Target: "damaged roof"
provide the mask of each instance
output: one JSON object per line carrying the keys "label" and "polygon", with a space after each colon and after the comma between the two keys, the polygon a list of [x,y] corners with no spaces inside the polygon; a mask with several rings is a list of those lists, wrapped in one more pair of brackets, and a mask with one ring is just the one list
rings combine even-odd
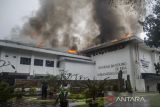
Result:
{"label": "damaged roof", "polygon": [[81,51],[79,52],[83,54],[98,50],[104,48],[112,46],[123,43],[131,41],[134,41],[140,43],[144,43],[144,41],[138,37],[136,36],[133,36],[129,37],[121,39],[115,40],[101,44],[88,48]]}
{"label": "damaged roof", "polygon": [[39,48],[32,45],[22,43],[6,40],[0,40],[0,47],[10,48],[17,49],[25,50],[33,52],[45,53],[48,54],[61,56],[73,58],[82,59],[87,60],[91,60],[91,58],[85,56],[73,54],[70,54],[66,52],[58,51],[56,48],[55,50],[53,49]]}

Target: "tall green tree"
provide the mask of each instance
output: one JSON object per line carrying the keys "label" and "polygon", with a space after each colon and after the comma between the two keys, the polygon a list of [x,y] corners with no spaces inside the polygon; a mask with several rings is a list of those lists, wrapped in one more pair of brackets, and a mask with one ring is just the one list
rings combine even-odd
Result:
{"label": "tall green tree", "polygon": [[146,18],[144,24],[143,22],[144,31],[145,31],[148,38],[146,39],[145,40],[146,44],[150,46],[151,47],[156,47],[156,48],[160,47],[160,1],[158,0],[154,0],[156,3],[153,8],[153,13],[151,14],[147,17]]}

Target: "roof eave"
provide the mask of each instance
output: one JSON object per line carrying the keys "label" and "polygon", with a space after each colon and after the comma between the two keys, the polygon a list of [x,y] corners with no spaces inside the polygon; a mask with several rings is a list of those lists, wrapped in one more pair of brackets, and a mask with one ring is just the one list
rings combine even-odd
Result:
{"label": "roof eave", "polygon": [[135,40],[142,43],[143,41],[143,40],[135,36],[132,36],[124,39],[116,40],[118,41],[109,42],[97,45],[93,47],[80,51],[80,53],[89,53],[87,52],[93,51],[98,49],[107,47],[115,45],[121,43],[133,40]]}

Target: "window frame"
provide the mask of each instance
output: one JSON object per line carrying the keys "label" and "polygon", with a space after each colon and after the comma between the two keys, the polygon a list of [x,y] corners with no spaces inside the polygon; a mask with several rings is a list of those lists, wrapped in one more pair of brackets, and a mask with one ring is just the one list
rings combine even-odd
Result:
{"label": "window frame", "polygon": [[44,65],[43,62],[45,60],[36,58],[35,60],[34,58],[34,64],[32,65],[37,66],[43,66]]}
{"label": "window frame", "polygon": [[[23,65],[31,65],[31,58],[27,57],[20,57],[20,64]],[[27,60],[28,60],[28,61],[27,62]]]}
{"label": "window frame", "polygon": [[[54,63],[56,62],[54,60],[47,60],[45,61],[45,67],[54,67]],[[47,62],[51,62],[51,64],[47,64]],[[53,64],[52,66],[51,64]],[[51,65],[51,66],[50,65]]]}

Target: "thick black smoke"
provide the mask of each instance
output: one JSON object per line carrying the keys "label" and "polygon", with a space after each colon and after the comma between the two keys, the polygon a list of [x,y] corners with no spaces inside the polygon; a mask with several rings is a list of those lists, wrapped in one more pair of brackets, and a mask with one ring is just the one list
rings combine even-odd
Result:
{"label": "thick black smoke", "polygon": [[145,0],[95,0],[95,4],[94,2],[95,8],[95,20],[99,26],[100,31],[100,35],[95,39],[99,41],[94,41],[100,43],[120,38],[125,35],[132,34],[132,35],[136,35],[141,32],[142,32],[142,28],[140,24],[139,25],[138,20],[143,20],[143,19],[145,15]]}
{"label": "thick black smoke", "polygon": [[138,20],[142,20],[143,13],[145,13],[145,0],[40,0],[40,8],[35,15],[30,18],[28,22],[24,24],[23,28],[20,35],[20,39],[23,41],[30,41],[34,43],[39,47],[66,47],[70,48],[72,47],[76,47],[80,49],[93,45],[119,38],[129,33],[135,34],[141,32],[142,27],[138,24]]}

